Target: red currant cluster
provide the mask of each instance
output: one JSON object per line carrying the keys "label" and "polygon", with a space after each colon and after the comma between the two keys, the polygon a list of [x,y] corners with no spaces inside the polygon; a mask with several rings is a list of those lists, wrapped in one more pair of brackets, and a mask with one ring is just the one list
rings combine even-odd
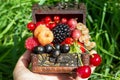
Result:
{"label": "red currant cluster", "polygon": [[45,18],[35,24],[32,22],[28,23],[27,28],[32,31],[38,26],[41,24],[45,24],[49,29],[53,29],[56,25],[56,24],[60,22],[66,24],[67,22],[67,18],[62,18],[61,21],[59,16],[54,16],[53,20],[55,21],[52,21],[52,18],[50,16],[46,16]]}

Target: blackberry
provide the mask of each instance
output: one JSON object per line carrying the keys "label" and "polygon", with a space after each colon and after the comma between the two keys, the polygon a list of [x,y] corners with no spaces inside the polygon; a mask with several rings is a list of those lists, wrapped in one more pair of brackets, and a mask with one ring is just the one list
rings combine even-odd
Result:
{"label": "blackberry", "polygon": [[54,35],[54,38],[53,43],[58,44],[62,42],[63,40],[64,42],[64,39],[70,36],[70,29],[68,25],[66,24],[65,24],[59,23],[61,24],[57,24],[56,27],[53,28],[52,31]]}

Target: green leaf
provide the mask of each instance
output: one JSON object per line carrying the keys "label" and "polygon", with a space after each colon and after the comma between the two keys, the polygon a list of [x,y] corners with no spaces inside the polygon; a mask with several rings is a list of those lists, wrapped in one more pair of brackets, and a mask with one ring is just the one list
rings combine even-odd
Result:
{"label": "green leaf", "polygon": [[43,5],[44,4],[46,0],[40,0],[38,4],[41,5]]}

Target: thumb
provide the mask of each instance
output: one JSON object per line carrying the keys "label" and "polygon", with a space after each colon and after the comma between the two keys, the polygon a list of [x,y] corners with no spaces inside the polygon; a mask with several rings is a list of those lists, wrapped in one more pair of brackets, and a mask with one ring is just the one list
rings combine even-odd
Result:
{"label": "thumb", "polygon": [[30,60],[30,53],[32,53],[28,50],[27,49],[24,53],[19,59],[16,65],[16,66],[27,67],[29,66]]}

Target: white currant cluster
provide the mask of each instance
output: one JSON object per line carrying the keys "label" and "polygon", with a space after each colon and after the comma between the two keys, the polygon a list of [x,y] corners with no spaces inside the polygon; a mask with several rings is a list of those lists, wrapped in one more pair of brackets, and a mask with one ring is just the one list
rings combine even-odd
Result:
{"label": "white currant cluster", "polygon": [[82,23],[78,23],[77,26],[77,30],[78,28],[81,32],[81,38],[80,36],[79,40],[81,43],[85,43],[84,44],[86,48],[86,49],[90,50],[96,46],[96,43],[92,41],[90,41],[91,37],[89,34],[89,29]]}

